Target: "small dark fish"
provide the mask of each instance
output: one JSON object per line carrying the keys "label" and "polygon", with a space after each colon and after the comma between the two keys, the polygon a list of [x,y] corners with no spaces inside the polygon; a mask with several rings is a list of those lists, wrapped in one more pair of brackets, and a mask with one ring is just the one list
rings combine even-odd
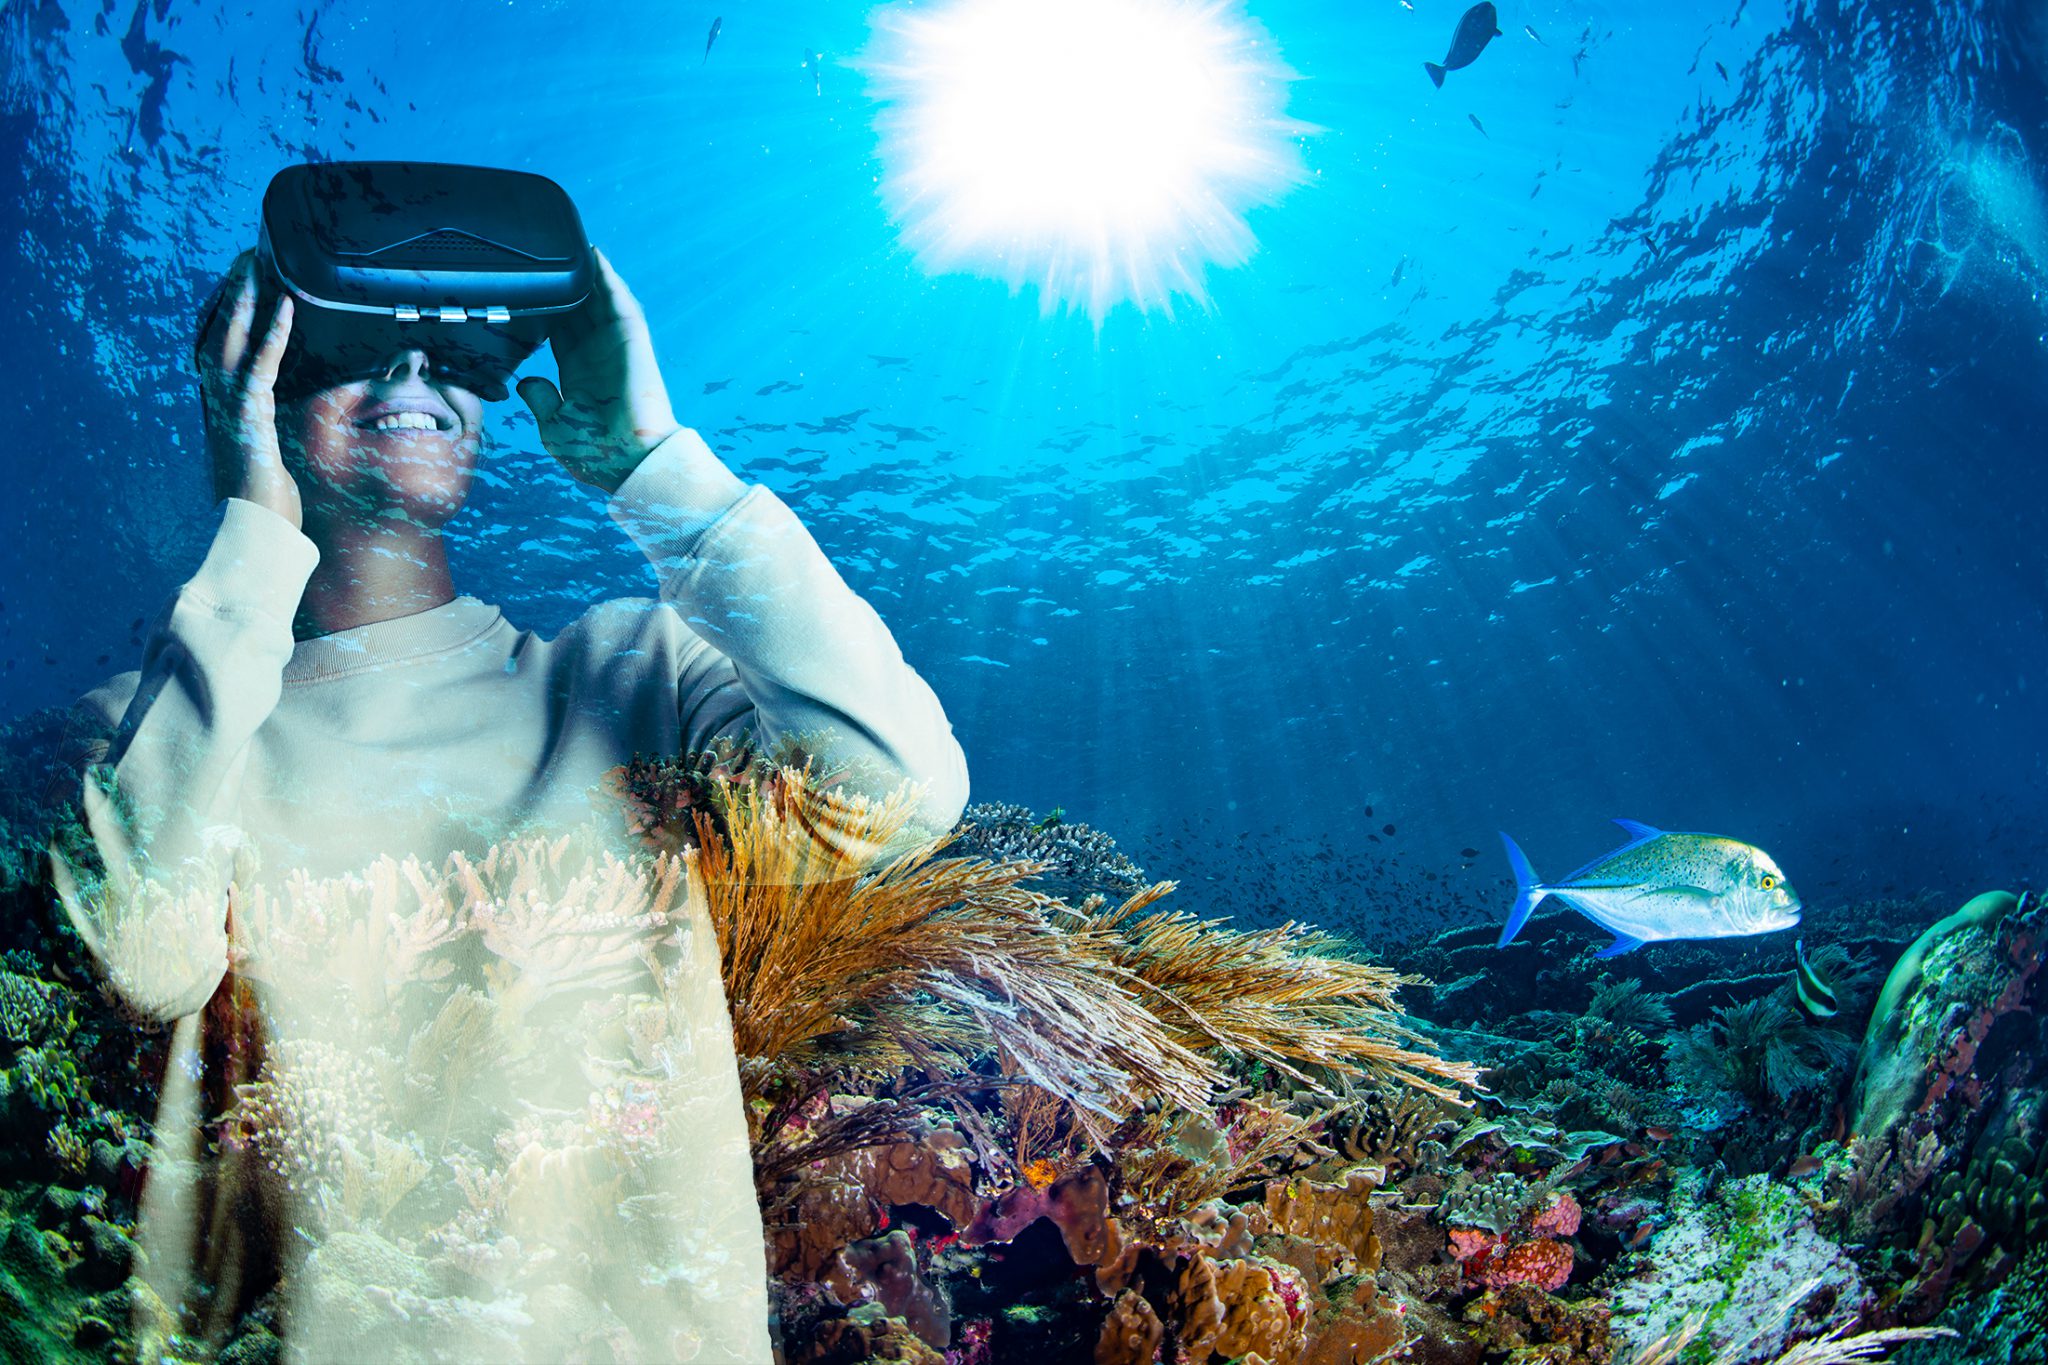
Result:
{"label": "small dark fish", "polygon": [[1466,848],[1460,850],[1460,857],[1467,859],[1472,859],[1480,856],[1480,851],[1475,848]]}
{"label": "small dark fish", "polygon": [[1490,138],[1477,116],[1468,113],[1468,118],[1474,127],[1484,136]]}
{"label": "small dark fish", "polygon": [[1657,253],[1659,249],[1653,238],[1647,234],[1642,234],[1640,239],[1643,243],[1653,254]]}
{"label": "small dark fish", "polygon": [[1533,28],[1534,27],[1525,24],[1524,29],[1525,33],[1533,40],[1547,47],[1547,44]]}
{"label": "small dark fish", "polygon": [[1408,259],[1405,255],[1400,260],[1394,268],[1388,287],[1390,289],[1398,287],[1402,280]]}
{"label": "small dark fish", "polygon": [[1786,1173],[1787,1177],[1796,1180],[1815,1173],[1821,1169],[1823,1164],[1820,1158],[1809,1154],[1798,1157],[1789,1166]]}
{"label": "small dark fish", "polygon": [[97,657],[95,661],[96,665],[103,666],[110,662],[111,655],[104,653]]}
{"label": "small dark fish", "polygon": [[1369,804],[1364,807],[1364,816],[1369,819],[1374,815],[1373,807]]}
{"label": "small dark fish", "polygon": [[1726,68],[1721,62],[1717,61],[1713,64],[1717,72],[1725,82],[1730,79]]}
{"label": "small dark fish", "polygon": [[700,66],[707,62],[710,52],[720,33],[722,25],[722,15],[713,19],[708,32],[703,58],[700,62]]}
{"label": "small dark fish", "polygon": [[727,387],[734,381],[730,379],[716,381],[711,381],[704,384],[702,392],[707,395],[716,393]]}
{"label": "small dark fish", "polygon": [[806,48],[803,54],[802,68],[814,78],[814,94],[822,95],[822,61],[825,54]]}
{"label": "small dark fish", "polygon": [[1802,940],[1795,941],[1795,964],[1794,983],[1799,1007],[1812,1018],[1823,1019],[1834,1017],[1840,1006],[1831,985],[1810,966],[1804,953]]}
{"label": "small dark fish", "polygon": [[1455,30],[1450,50],[1442,63],[1424,62],[1425,70],[1435,86],[1441,89],[1446,72],[1467,67],[1478,58],[1492,38],[1502,36],[1495,5],[1488,0],[1483,1],[1464,12]]}
{"label": "small dark fish", "polygon": [[1396,835],[1396,827],[1390,823],[1382,826],[1382,833],[1390,837]]}
{"label": "small dark fish", "polygon": [[144,618],[138,617],[131,622],[129,629],[131,633],[140,630],[144,622]]}

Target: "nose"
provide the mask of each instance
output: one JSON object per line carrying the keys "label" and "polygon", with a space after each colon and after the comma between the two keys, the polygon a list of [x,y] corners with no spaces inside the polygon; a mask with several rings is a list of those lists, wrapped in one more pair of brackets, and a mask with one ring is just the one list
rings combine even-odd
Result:
{"label": "nose", "polygon": [[424,350],[415,347],[400,350],[387,357],[382,368],[382,377],[387,380],[407,378],[423,379],[432,362]]}

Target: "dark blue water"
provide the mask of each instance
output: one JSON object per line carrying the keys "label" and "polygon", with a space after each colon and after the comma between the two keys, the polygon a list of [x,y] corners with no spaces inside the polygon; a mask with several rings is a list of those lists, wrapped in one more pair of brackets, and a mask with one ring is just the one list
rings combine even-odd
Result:
{"label": "dark blue water", "polygon": [[[1192,909],[1330,922],[1374,937],[1505,912],[1510,893],[1494,830],[1513,830],[1540,870],[1573,867],[1609,846],[1608,816],[1733,834],[1769,848],[1820,916],[1870,897],[2024,884],[2048,866],[2048,506],[2039,470],[2048,439],[2048,8],[2013,3],[1503,4],[1502,39],[1438,91],[1426,80],[1462,5],[1261,0],[1243,6],[1287,66],[1305,184],[1247,216],[1259,249],[1166,311],[1045,309],[1035,288],[922,267],[890,221],[869,9],[819,0],[727,14],[716,51],[699,60],[713,5],[450,4],[272,7],[7,1],[4,10],[8,334],[0,400],[16,416],[0,459],[0,713],[61,704],[140,660],[131,628],[198,564],[211,516],[188,353],[196,304],[254,232],[258,194],[279,166],[305,158],[394,157],[525,167],[558,179],[647,309],[676,408],[740,474],[787,499],[938,691],[968,752],[976,799],[1010,800],[1105,827]],[[454,529],[456,586],[549,633],[607,596],[652,594],[653,576],[587,491],[549,462],[517,401],[501,407],[478,491]]]}

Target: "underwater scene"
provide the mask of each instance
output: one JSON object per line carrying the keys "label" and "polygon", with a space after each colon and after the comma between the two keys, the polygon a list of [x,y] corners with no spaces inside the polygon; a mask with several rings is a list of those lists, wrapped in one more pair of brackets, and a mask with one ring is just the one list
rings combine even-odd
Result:
{"label": "underwater scene", "polygon": [[749,1365],[1790,1365],[2048,1362],[2048,5],[2039,0],[616,0],[0,0],[0,116],[9,148],[5,477],[0,507],[0,1363],[745,1362]]}

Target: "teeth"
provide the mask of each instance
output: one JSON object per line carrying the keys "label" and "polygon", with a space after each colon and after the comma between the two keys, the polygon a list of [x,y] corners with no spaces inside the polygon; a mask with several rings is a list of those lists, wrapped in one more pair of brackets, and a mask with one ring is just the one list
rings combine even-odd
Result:
{"label": "teeth", "polygon": [[401,429],[436,430],[439,424],[431,414],[416,412],[402,412],[381,417],[373,424],[373,428],[378,431]]}

